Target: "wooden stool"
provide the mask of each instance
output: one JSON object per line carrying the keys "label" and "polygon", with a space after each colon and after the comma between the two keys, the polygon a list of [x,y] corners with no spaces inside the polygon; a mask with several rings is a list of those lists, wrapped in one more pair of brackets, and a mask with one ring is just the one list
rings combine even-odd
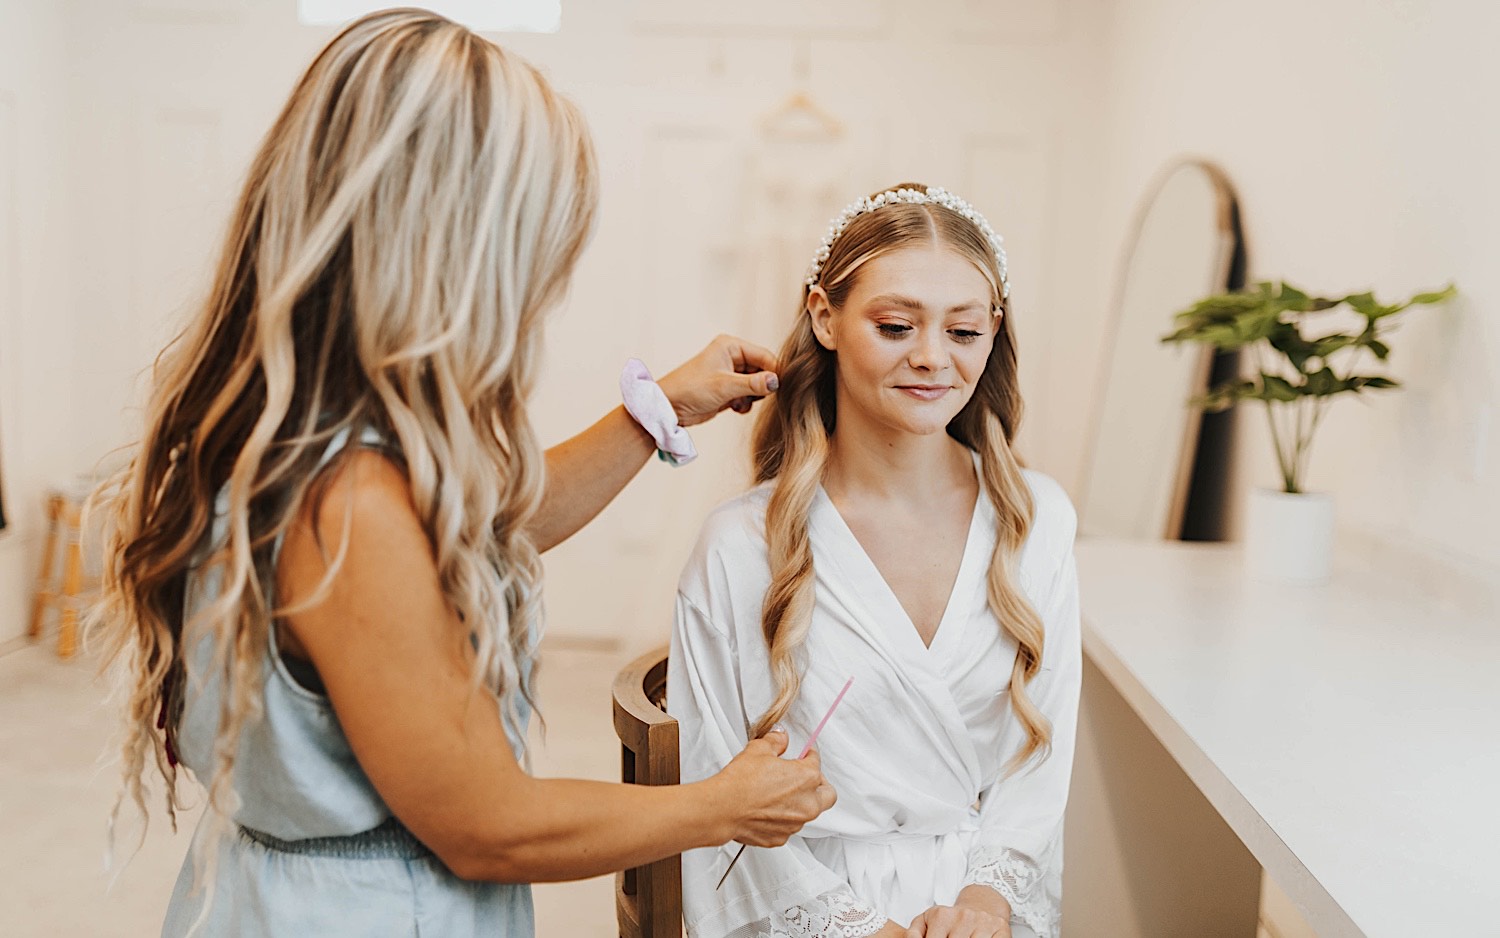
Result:
{"label": "wooden stool", "polygon": [[[86,486],[78,485],[65,489],[54,489],[48,493],[46,506],[47,532],[28,635],[34,642],[42,637],[47,610],[55,605],[59,610],[59,631],[57,653],[62,659],[70,658],[77,652],[79,643],[79,613],[84,582],[82,509],[89,490]],[[64,558],[61,584],[54,587],[52,576],[60,529],[64,540]]]}

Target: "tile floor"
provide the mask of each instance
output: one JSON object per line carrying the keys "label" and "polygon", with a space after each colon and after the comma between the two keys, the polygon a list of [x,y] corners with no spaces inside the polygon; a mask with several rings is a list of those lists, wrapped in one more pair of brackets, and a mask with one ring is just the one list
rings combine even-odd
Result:
{"label": "tile floor", "polygon": [[[0,657],[0,936],[7,938],[138,938],[157,934],[197,813],[179,818],[180,832],[174,836],[158,810],[137,856],[115,874],[105,872],[106,822],[118,785],[112,740],[115,724],[93,662],[83,657],[62,663],[45,645],[25,645]],[[619,756],[610,718],[609,688],[622,657],[611,652],[551,646],[544,650],[537,694],[548,723],[547,740],[535,750],[535,770],[539,775],[618,779]],[[614,934],[613,879],[603,877],[579,883],[539,885],[535,894],[539,938],[605,938]]]}

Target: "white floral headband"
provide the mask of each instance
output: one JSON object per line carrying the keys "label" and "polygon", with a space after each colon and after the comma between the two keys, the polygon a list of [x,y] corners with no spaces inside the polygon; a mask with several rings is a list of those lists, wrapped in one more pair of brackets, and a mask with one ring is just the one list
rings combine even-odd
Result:
{"label": "white floral headband", "polygon": [[888,205],[900,203],[913,204],[936,204],[957,213],[976,226],[993,250],[1000,275],[1000,287],[1002,299],[1008,299],[1009,293],[1007,258],[1002,239],[983,216],[967,202],[942,188],[930,188],[924,191],[908,188],[897,188],[858,200],[850,205],[833,221],[816,253],[805,282],[808,287],[816,286],[833,245],[854,219]]}

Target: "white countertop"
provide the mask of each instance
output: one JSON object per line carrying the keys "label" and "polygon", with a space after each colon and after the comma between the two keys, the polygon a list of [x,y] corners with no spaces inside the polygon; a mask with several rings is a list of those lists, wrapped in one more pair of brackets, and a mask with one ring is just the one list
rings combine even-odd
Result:
{"label": "white countertop", "polygon": [[1427,571],[1377,569],[1371,561],[1345,562],[1327,587],[1261,585],[1243,576],[1238,549],[1221,545],[1080,540],[1078,547],[1086,651],[1202,790],[1270,874],[1304,910],[1321,936],[1500,936],[1500,603],[1483,589],[1450,590]]}

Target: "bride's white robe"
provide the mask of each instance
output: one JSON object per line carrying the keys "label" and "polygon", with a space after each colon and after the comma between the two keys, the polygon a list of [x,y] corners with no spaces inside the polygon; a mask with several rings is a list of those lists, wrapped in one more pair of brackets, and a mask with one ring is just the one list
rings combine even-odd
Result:
{"label": "bride's white robe", "polygon": [[[720,890],[714,888],[739,845],[690,851],[683,856],[684,917],[693,938],[845,938],[874,934],[889,916],[904,926],[933,904],[951,904],[965,884],[994,887],[1010,902],[1017,933],[1057,938],[1063,820],[1073,757],[1082,663],[1074,546],[1076,518],[1067,496],[1051,478],[1027,470],[1037,511],[1018,564],[1020,586],[1045,623],[1044,662],[1028,693],[1052,726],[1051,757],[1005,777],[1004,767],[1025,741],[1025,732],[1009,705],[1008,689],[1016,648],[987,605],[986,575],[995,541],[996,512],[983,493],[978,499],[956,583],[930,648],[924,645],[904,609],[821,488],[808,518],[816,578],[816,599],[800,695],[785,721],[794,756],[849,676],[855,683],[817,740],[824,774],[839,793],[838,803],[781,848],[749,848]],[[667,707],[680,724],[682,782],[698,781],[720,770],[747,743],[748,729],[768,707],[774,691],[761,624],[762,601],[770,579],[762,523],[771,488],[767,483],[721,506],[709,517],[680,582],[670,661]]]}

